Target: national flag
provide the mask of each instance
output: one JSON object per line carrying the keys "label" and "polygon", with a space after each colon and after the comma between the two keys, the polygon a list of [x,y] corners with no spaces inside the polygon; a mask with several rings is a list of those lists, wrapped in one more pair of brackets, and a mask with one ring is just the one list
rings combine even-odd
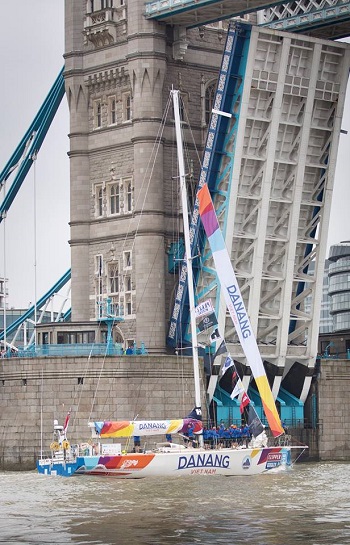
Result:
{"label": "national flag", "polygon": [[230,396],[231,398],[232,399],[233,399],[242,393],[246,392],[245,391],[243,384],[240,378],[239,377],[236,383]]}
{"label": "national flag", "polygon": [[68,426],[70,418],[71,413],[70,410],[69,410],[66,416],[65,422],[63,428],[63,432],[66,433]]}
{"label": "national flag", "polygon": [[186,418],[200,420],[202,420],[202,411],[200,407],[194,407],[193,409]]}
{"label": "national flag", "polygon": [[214,312],[210,314],[205,316],[204,317],[198,324],[198,328],[200,331],[204,331],[216,325],[217,325],[217,319],[215,313],[216,312]]}
{"label": "national flag", "polygon": [[240,409],[241,414],[243,414],[244,410],[245,407],[250,404],[250,399],[247,394],[248,393],[244,392],[241,400]]}
{"label": "national flag", "polygon": [[211,300],[210,299],[203,302],[196,306],[195,310],[195,314],[196,318],[198,318],[214,312],[214,308]]}
{"label": "national flag", "polygon": [[217,327],[211,334],[210,336],[210,340],[213,342],[217,340],[222,338],[218,329]]}
{"label": "national flag", "polygon": [[248,416],[248,425],[251,432],[254,437],[256,437],[261,434],[264,430],[264,427],[252,404],[249,405]]}
{"label": "national flag", "polygon": [[234,362],[231,357],[232,356],[228,355],[225,360],[220,370],[220,379],[230,367],[234,366]]}
{"label": "national flag", "polygon": [[227,352],[227,350],[226,345],[224,340],[223,340],[216,351],[214,355],[214,359],[219,355],[223,354],[223,353]]}

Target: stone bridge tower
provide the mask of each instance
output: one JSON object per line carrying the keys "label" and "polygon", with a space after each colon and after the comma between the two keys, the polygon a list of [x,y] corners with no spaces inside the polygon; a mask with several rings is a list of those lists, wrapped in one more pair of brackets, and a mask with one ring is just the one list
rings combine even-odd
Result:
{"label": "stone bridge tower", "polygon": [[[171,165],[176,159],[172,123],[168,123],[157,146],[157,154],[153,159],[153,152],[170,89],[178,87],[182,91],[196,145],[201,147],[206,123],[205,107],[211,95],[211,87],[216,80],[223,47],[221,30],[213,27],[204,31],[177,29],[144,18],[144,0],[66,0],[65,29],[65,83],[70,112],[70,146],[71,208],[72,321],[82,330],[88,330],[92,323],[98,324],[105,301],[110,301],[110,314],[124,317],[113,331],[114,341],[123,341],[124,345],[143,342],[150,352],[164,352],[165,342],[175,280],[169,271],[167,253],[175,239],[174,233],[180,213]],[[198,171],[199,166],[195,162],[193,169]]]}

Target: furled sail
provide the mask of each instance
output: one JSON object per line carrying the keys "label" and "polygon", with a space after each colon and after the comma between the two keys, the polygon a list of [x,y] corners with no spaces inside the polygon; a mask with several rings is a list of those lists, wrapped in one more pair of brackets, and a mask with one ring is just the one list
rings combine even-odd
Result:
{"label": "furled sail", "polygon": [[180,433],[187,434],[189,427],[193,427],[193,433],[197,434],[202,432],[202,421],[192,418],[183,418],[185,419],[167,420],[127,421],[115,421],[93,422],[93,426],[97,434],[102,438],[141,436],[148,436],[152,435]]}
{"label": "furled sail", "polygon": [[209,242],[218,276],[226,303],[243,349],[257,385],[263,405],[264,411],[274,437],[281,435],[284,431],[276,407],[257,344],[243,300],[225,243],[217,218],[207,184],[204,184],[198,192],[199,206],[199,213]]}

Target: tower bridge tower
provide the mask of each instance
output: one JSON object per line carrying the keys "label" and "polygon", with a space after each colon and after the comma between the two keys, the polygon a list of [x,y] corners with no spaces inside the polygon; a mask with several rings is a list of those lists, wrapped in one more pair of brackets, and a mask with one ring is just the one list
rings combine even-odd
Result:
{"label": "tower bridge tower", "polygon": [[149,351],[164,352],[172,294],[177,279],[167,272],[167,252],[174,240],[174,226],[178,223],[179,214],[171,169],[175,145],[171,124],[165,128],[154,162],[150,163],[170,88],[182,88],[190,118],[190,123],[197,146],[202,146],[205,126],[204,112],[206,87],[216,81],[222,53],[222,31],[208,28],[203,39],[196,28],[186,33],[144,18],[144,0],[93,1],[69,0],[66,4],[65,86],[70,112],[71,228],[71,281],[72,323],[98,322],[100,302],[109,298],[116,315],[124,319],[118,324],[127,343],[145,343]]}

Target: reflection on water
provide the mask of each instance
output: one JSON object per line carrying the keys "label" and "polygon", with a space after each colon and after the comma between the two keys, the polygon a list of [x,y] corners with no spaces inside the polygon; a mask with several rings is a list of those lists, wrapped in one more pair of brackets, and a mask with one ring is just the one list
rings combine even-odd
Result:
{"label": "reflection on water", "polygon": [[300,543],[311,545],[350,545],[350,464],[342,463],[297,464],[291,472],[247,477],[197,477],[123,481],[112,478],[81,477],[67,478],[40,476],[34,472],[22,473],[0,473],[0,543],[36,544],[68,544],[169,545],[208,544],[242,545],[248,543],[252,545],[294,545]]}

